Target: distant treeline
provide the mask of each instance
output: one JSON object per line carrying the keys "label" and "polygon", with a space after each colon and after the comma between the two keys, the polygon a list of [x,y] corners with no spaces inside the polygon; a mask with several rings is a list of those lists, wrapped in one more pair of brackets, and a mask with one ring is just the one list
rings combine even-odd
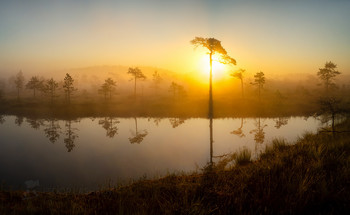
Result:
{"label": "distant treeline", "polygon": [[[21,71],[9,79],[9,87],[5,87],[5,81],[0,81],[0,113],[5,114],[18,114],[32,112],[36,109],[44,112],[53,107],[58,107],[62,109],[71,109],[60,114],[87,115],[106,115],[111,114],[125,116],[171,116],[206,117],[208,109],[208,92],[205,87],[199,85],[188,79],[183,81],[173,80],[157,71],[153,72],[151,77],[146,77],[145,73],[138,67],[129,67],[125,75],[130,78],[128,85],[114,77],[108,77],[101,83],[89,88],[83,86],[83,80],[76,80],[70,73],[66,73],[65,77],[60,80],[36,76],[32,76],[27,81]],[[316,73],[319,80],[318,85],[310,82],[302,83],[291,83],[269,79],[262,71],[255,73],[253,77],[247,77],[245,69],[239,69],[230,73],[232,80],[228,82],[214,84],[214,117],[236,116],[277,115],[297,115],[312,114],[320,110],[320,99],[332,98],[338,102],[346,104],[350,101],[348,97],[350,90],[349,85],[337,86],[335,80],[340,73],[337,69],[337,65],[332,62],[328,62]],[[148,86],[147,90],[142,83],[146,82]],[[59,110],[49,110],[57,114]]]}

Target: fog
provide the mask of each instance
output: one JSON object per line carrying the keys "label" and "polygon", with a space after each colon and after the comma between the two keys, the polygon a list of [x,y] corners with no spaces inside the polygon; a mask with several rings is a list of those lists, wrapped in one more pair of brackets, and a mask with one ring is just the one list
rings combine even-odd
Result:
{"label": "fog", "polygon": [[[14,75],[0,77],[1,103],[1,110],[2,114],[42,112],[29,110],[45,110],[50,113],[59,111],[52,108],[54,106],[69,110],[67,113],[75,115],[102,115],[111,114],[123,116],[161,116],[168,117],[175,116],[198,117],[206,117],[208,110],[208,83],[206,75],[199,76],[196,72],[183,74],[160,68],[148,67],[139,67],[140,72],[147,78],[140,78],[135,80],[133,75],[128,72],[131,67],[123,66],[95,66],[64,70],[47,75],[27,74],[24,70]],[[260,113],[267,116],[274,115],[300,115],[316,113],[319,107],[318,101],[325,93],[323,82],[317,75],[317,70],[312,74],[298,74],[275,77],[264,71],[265,79],[259,98],[257,86],[254,82],[254,73],[250,71],[245,71],[242,87],[240,80],[231,76],[227,75],[220,79],[213,79],[214,117],[247,116],[255,116]],[[347,73],[341,71],[341,74],[333,79],[331,94],[347,102],[350,89],[350,79]],[[27,86],[29,81],[36,75],[44,83],[51,79],[58,84],[53,97],[39,88],[33,96],[33,89]],[[64,87],[64,80],[67,73],[72,79],[73,90],[67,103],[67,92]],[[108,78],[116,83],[110,90],[103,92],[103,85]],[[22,74],[23,82],[20,88],[16,87],[15,81],[19,73]],[[158,76],[157,81],[154,75],[155,71]],[[228,74],[233,71],[224,71]],[[244,96],[242,93],[243,86]]]}

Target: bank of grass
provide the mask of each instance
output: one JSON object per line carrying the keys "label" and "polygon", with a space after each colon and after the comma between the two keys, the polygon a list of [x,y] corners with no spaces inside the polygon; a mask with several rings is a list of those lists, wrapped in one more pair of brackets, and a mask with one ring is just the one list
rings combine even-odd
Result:
{"label": "bank of grass", "polygon": [[[208,117],[208,97],[186,97],[182,98],[162,97],[144,97],[135,99],[134,97],[121,96],[107,101],[96,98],[91,100],[77,99],[73,100],[69,105],[61,99],[56,99],[53,105],[46,99],[40,99],[24,98],[19,101],[15,98],[8,99],[0,101],[0,115],[14,115],[27,116],[41,118],[47,117],[66,118],[97,117],[111,116],[120,117],[180,117],[184,118],[199,117]],[[222,117],[258,117],[295,116],[313,115],[316,112],[318,107],[315,98],[288,100],[281,102],[277,102],[272,98],[268,98],[261,101],[255,98],[240,99],[242,98],[229,99],[226,97],[219,97],[214,99],[214,116],[219,118]]]}
{"label": "bank of grass", "polygon": [[[306,134],[294,144],[287,143],[282,139],[274,140],[256,160],[250,161],[250,152],[244,149],[232,155],[225,157],[215,164],[204,167],[202,172],[189,175],[170,175],[158,180],[142,180],[131,185],[84,194],[76,192],[57,193],[53,192],[41,193],[26,193],[18,191],[9,192],[5,191],[0,191],[0,214],[349,214],[350,210],[350,133],[338,133],[334,136],[327,133]],[[350,121],[348,120],[338,127],[338,131],[349,130],[350,126]]]}

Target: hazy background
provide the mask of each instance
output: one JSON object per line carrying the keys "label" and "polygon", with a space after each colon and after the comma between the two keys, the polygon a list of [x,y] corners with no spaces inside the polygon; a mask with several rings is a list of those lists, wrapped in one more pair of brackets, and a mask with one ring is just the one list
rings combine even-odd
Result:
{"label": "hazy background", "polygon": [[226,0],[179,0],[175,1],[157,0],[100,1],[82,0],[71,1],[37,0],[28,1],[13,0],[0,2],[0,76],[3,77],[16,74],[21,69],[26,76],[33,74],[44,75],[74,68],[108,65],[139,66],[147,66],[166,69],[177,73],[200,75],[203,61],[200,60],[205,52],[201,48],[194,51],[189,41],[196,36],[207,37],[214,37],[220,40],[230,55],[237,60],[237,68],[242,67],[252,74],[261,70],[267,75],[275,77],[291,73],[296,74],[304,73],[315,74],[329,59],[337,64],[340,72],[347,73],[350,69],[350,0],[297,0],[293,1],[281,0]]}

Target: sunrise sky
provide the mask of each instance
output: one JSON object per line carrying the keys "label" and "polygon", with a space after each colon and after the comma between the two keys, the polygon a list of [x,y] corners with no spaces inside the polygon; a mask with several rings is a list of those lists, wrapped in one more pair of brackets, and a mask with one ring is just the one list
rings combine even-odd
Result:
{"label": "sunrise sky", "polygon": [[190,42],[195,36],[212,37],[220,40],[230,56],[237,60],[237,68],[243,68],[252,73],[260,71],[276,75],[294,73],[314,73],[329,60],[335,62],[342,73],[350,73],[350,1],[346,0],[226,0],[127,0],[101,1],[83,0],[68,1],[41,0],[23,1],[15,0],[8,1],[0,0],[0,74],[16,73],[21,69],[28,72],[49,71],[99,65],[152,66],[183,73],[189,73],[200,69],[201,56],[205,53],[203,49],[194,49]]}

